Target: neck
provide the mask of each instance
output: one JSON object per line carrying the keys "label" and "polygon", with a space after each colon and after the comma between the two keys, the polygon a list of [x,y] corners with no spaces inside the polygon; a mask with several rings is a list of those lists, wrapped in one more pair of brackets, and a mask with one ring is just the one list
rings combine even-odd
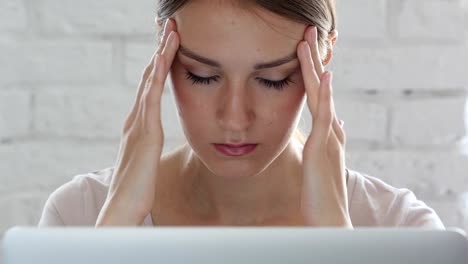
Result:
{"label": "neck", "polygon": [[187,199],[193,208],[205,216],[224,225],[255,224],[264,223],[270,220],[282,218],[297,212],[299,205],[302,180],[301,151],[295,142],[291,141],[284,150],[269,166],[257,174],[231,178],[213,174],[187,145],[185,153],[185,160],[182,166],[182,175]]}

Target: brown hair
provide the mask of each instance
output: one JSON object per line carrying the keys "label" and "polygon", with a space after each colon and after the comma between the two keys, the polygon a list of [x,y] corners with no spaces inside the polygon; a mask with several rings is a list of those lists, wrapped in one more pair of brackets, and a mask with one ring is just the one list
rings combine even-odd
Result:
{"label": "brown hair", "polygon": [[[245,0],[224,0],[241,8],[246,8],[250,6],[254,6],[263,8],[278,15],[297,22],[306,24],[316,26],[318,35],[317,40],[321,57],[324,58],[327,56],[328,49],[331,49],[329,34],[335,30],[337,26],[336,9],[336,4],[335,0],[290,0],[286,1],[282,0],[257,0],[253,1]],[[158,40],[161,38],[163,25],[166,20],[174,15],[174,13],[188,3],[189,0],[158,0],[156,13],[157,15],[156,20],[158,28]],[[297,129],[292,136],[304,145],[305,139],[301,132]]]}

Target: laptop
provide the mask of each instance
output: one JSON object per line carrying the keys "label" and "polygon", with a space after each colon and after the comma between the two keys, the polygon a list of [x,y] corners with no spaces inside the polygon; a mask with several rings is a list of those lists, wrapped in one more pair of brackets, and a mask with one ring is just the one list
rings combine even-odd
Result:
{"label": "laptop", "polygon": [[163,264],[242,264],[258,263],[279,264],[343,263],[350,264],[462,264],[468,264],[468,242],[466,236],[458,232],[447,230],[435,230],[403,228],[358,228],[352,230],[328,228],[287,227],[109,227],[96,229],[92,227],[53,227],[41,228],[16,226],[6,232],[2,248],[4,257],[3,264],[22,264],[26,263],[49,264],[101,264],[105,263],[140,264],[152,263]]}

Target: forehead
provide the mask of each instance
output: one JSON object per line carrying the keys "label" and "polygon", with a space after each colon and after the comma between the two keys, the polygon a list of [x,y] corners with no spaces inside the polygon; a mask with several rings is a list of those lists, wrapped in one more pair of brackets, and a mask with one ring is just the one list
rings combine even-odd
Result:
{"label": "forehead", "polygon": [[297,43],[302,40],[306,25],[288,19],[256,6],[250,6],[246,8],[234,5],[228,1],[199,0],[190,2],[177,12],[174,17],[180,37],[180,43],[185,47],[204,56],[215,59],[222,62],[241,63],[245,66],[247,62],[254,64],[273,57],[280,57],[290,54],[295,51]]}

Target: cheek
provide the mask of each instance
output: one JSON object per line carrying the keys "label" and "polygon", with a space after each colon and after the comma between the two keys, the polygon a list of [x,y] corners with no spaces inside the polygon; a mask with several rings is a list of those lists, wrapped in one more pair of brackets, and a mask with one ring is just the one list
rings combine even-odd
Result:
{"label": "cheek", "polygon": [[189,82],[183,78],[183,74],[176,72],[176,69],[171,71],[172,88],[178,113],[182,122],[186,128],[194,128],[198,125],[202,123],[201,121],[208,119],[207,113],[209,113],[208,104],[207,106],[206,100],[196,89],[198,88],[191,86]]}
{"label": "cheek", "polygon": [[270,124],[278,126],[287,126],[291,124],[297,117],[301,112],[303,102],[305,99],[305,95],[304,90],[300,87],[290,87],[290,89],[286,91],[287,88],[274,98],[269,98],[269,100],[262,103],[263,108],[262,111],[268,119]]}

